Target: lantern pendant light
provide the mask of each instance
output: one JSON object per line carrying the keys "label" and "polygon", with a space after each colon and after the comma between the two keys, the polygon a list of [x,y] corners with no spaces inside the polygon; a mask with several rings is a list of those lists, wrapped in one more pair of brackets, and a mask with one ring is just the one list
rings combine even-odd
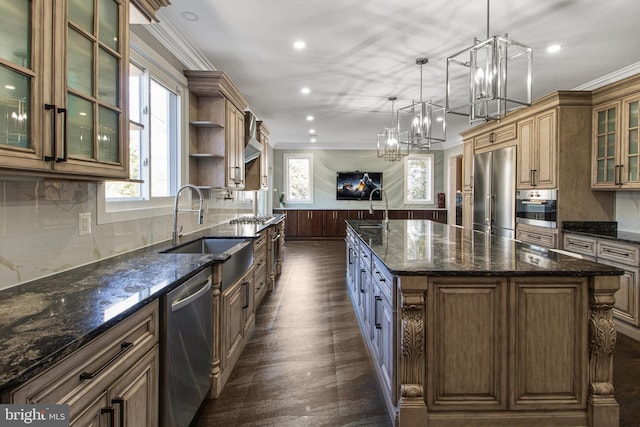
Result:
{"label": "lantern pendant light", "polygon": [[392,104],[391,113],[391,123],[390,127],[386,127],[377,134],[377,158],[383,158],[387,161],[392,162],[401,160],[401,158],[409,154],[409,149],[406,138],[408,133],[400,131],[395,113],[394,112],[394,103],[397,98],[395,97],[388,97]]}

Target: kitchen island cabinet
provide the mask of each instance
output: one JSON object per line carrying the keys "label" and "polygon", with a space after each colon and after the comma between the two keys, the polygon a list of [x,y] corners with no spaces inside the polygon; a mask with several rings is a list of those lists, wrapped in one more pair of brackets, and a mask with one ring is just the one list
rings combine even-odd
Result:
{"label": "kitchen island cabinet", "polygon": [[361,329],[374,363],[389,415],[395,426],[618,426],[618,405],[613,394],[611,360],[616,333],[612,316],[613,296],[619,287],[622,270],[559,254],[536,250],[516,241],[423,220],[390,221],[388,231],[380,227],[381,222],[349,220],[347,234],[349,262],[356,263],[355,274],[348,269],[347,282]]}

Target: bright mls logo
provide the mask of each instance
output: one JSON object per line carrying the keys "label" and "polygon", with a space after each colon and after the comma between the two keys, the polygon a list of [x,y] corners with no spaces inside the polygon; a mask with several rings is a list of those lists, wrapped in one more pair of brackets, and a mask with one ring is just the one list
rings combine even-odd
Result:
{"label": "bright mls logo", "polygon": [[35,404],[33,405],[0,405],[0,427],[28,426],[49,427],[69,427],[69,405],[41,405]]}

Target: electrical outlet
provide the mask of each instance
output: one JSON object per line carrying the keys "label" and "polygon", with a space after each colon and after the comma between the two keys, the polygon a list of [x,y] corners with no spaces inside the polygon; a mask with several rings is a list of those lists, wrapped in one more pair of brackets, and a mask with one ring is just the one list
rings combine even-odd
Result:
{"label": "electrical outlet", "polygon": [[79,236],[91,234],[91,213],[89,212],[85,212],[83,213],[79,213],[78,232]]}

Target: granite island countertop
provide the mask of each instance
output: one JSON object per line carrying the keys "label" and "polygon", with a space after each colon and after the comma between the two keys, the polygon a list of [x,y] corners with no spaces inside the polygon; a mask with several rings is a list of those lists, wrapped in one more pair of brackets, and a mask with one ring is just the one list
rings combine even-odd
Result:
{"label": "granite island countertop", "polygon": [[[150,302],[160,297],[200,271],[215,263],[224,262],[230,255],[160,253],[171,248],[171,241],[166,241],[2,290],[0,290],[0,366],[0,395],[17,387],[74,351]],[[202,237],[255,238],[257,233],[282,221],[284,215],[276,215],[273,220],[265,224],[221,224],[183,236],[180,243],[185,243]]]}
{"label": "granite island countertop", "polygon": [[347,220],[347,224],[385,265],[393,275],[484,276],[608,276],[622,275],[623,271],[617,268],[534,247],[511,239],[488,235],[482,232],[469,230],[426,220],[390,220],[388,231],[381,228],[371,228],[372,224],[383,224],[383,221],[367,220]]}

